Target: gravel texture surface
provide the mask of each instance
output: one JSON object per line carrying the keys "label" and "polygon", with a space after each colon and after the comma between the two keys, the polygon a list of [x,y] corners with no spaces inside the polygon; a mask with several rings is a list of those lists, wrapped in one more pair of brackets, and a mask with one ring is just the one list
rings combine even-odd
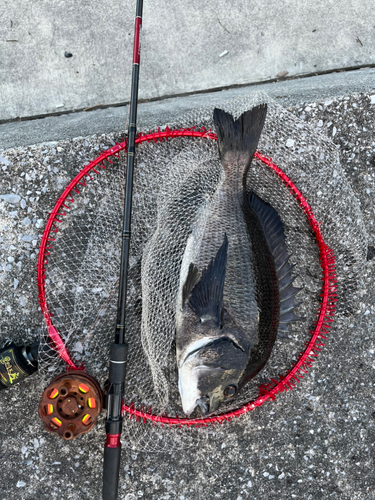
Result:
{"label": "gravel texture surface", "polygon": [[[325,347],[311,371],[298,386],[243,418],[210,430],[197,446],[184,449],[178,446],[169,453],[152,454],[124,446],[121,463],[120,498],[130,500],[141,498],[190,500],[201,499],[244,500],[272,500],[289,499],[324,500],[330,498],[357,500],[373,500],[375,487],[375,405],[373,387],[375,368],[374,319],[374,251],[375,143],[372,131],[375,115],[375,95],[363,93],[339,98],[291,106],[289,110],[327,133],[340,151],[342,164],[361,203],[370,245],[360,298],[352,314],[341,315],[334,324]],[[119,136],[107,134],[2,151],[0,159],[0,283],[0,346],[9,338],[19,342],[36,340],[42,321],[38,308],[36,263],[39,243],[46,217],[66,184],[85,164],[118,140]],[[43,431],[37,409],[42,387],[38,376],[34,375],[18,386],[0,393],[0,453],[2,481],[0,499],[101,499],[102,452],[104,440],[104,413],[93,431],[73,442],[64,442]]]}

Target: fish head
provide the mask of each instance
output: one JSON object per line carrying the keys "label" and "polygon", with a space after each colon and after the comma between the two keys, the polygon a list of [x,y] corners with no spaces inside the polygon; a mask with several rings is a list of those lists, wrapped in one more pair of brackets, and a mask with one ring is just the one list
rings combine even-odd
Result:
{"label": "fish head", "polygon": [[184,414],[189,415],[198,407],[204,416],[217,410],[222,403],[232,400],[237,394],[241,377],[245,370],[248,360],[248,353],[230,337],[221,337],[216,339],[208,339],[204,345],[188,354],[179,369],[179,387]]}

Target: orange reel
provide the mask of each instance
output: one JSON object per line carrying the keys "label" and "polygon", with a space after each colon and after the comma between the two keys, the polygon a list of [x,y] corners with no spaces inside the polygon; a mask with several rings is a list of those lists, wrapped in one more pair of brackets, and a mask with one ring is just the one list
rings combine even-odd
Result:
{"label": "orange reel", "polygon": [[48,386],[43,393],[41,401],[39,405],[39,414],[47,431],[54,433],[66,440],[74,439],[82,434],[90,431],[96,423],[97,418],[101,411],[103,406],[103,393],[98,383],[93,377],[81,372],[76,371],[62,374],[56,377]]}

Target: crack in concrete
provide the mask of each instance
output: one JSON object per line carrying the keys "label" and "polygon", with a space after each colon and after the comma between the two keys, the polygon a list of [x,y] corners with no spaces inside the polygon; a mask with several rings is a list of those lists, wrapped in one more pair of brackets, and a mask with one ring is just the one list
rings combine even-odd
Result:
{"label": "crack in concrete", "polygon": [[[344,68],[339,68],[306,74],[264,80],[255,82],[218,87],[188,92],[185,93],[169,94],[159,97],[144,99],[139,99],[137,103],[146,103],[165,100],[174,98],[187,97],[194,95],[216,92],[220,92],[220,91],[266,84],[307,78],[329,74],[353,71],[357,70],[375,68],[375,63],[373,64],[369,64],[356,66],[352,66]],[[4,120],[0,120],[0,124],[29,121],[56,116],[68,115],[80,112],[89,112],[95,110],[127,106],[130,101],[125,101],[120,103],[100,104],[94,105],[87,107],[58,112],[48,113],[24,117],[20,117]]]}

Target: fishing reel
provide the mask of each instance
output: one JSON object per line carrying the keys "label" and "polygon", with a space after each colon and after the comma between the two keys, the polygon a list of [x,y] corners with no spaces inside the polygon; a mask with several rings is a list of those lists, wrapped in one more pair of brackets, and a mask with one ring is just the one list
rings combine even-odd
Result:
{"label": "fishing reel", "polygon": [[80,371],[72,371],[57,376],[47,387],[43,393],[41,401],[39,405],[39,414],[44,424],[44,428],[49,432],[56,434],[66,440],[72,440],[89,431],[93,428],[103,407],[103,393],[97,381],[92,377]]}

